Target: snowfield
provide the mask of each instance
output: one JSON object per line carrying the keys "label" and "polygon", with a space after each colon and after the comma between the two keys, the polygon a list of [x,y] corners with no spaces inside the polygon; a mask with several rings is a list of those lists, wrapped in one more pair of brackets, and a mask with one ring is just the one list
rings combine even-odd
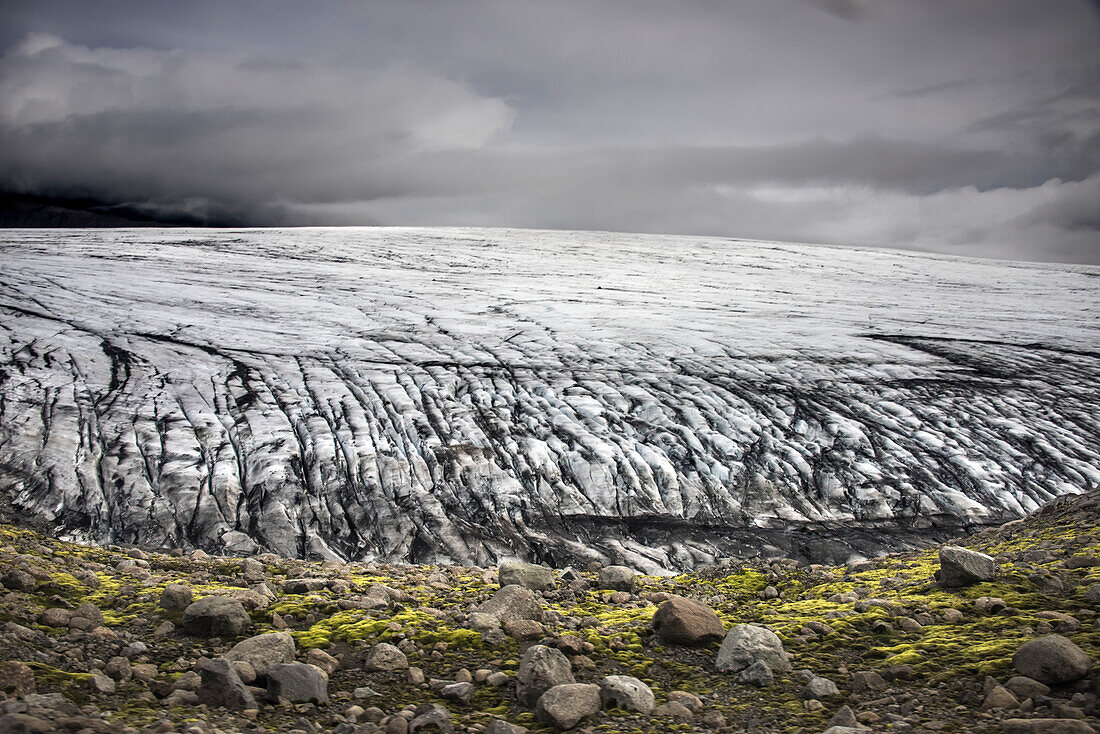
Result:
{"label": "snowfield", "polygon": [[62,537],[238,554],[263,549],[293,556],[487,564],[512,554],[561,565],[600,559],[655,572],[696,567],[723,556],[785,554],[813,560],[836,560],[948,538],[970,525],[1013,519],[1053,496],[1100,486],[1100,268],[981,261],[921,254],[687,237],[472,229],[318,229],[270,230],[10,230],[0,234],[0,490],[18,510],[50,520]]}

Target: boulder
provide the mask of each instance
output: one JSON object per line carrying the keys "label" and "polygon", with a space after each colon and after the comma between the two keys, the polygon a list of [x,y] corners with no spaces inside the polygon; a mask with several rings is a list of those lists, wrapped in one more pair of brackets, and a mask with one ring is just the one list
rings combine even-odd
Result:
{"label": "boulder", "polygon": [[443,698],[463,704],[469,704],[471,701],[475,692],[475,686],[469,682],[455,682],[445,686],[439,691]]}
{"label": "boulder", "polygon": [[17,698],[22,698],[36,692],[36,684],[33,670],[26,664],[16,661],[8,661],[0,665],[0,690]]}
{"label": "boulder", "polygon": [[241,603],[231,598],[220,596],[208,596],[188,605],[184,611],[182,622],[183,630],[192,635],[203,636],[236,637],[245,633],[251,625],[251,620]]}
{"label": "boulder", "polygon": [[315,702],[321,704],[328,703],[328,677],[321,669],[309,664],[293,662],[276,664],[267,670],[267,700],[274,702],[284,700],[293,703]]}
{"label": "boulder", "polygon": [[997,685],[990,690],[986,696],[981,708],[984,711],[990,711],[996,709],[1015,709],[1019,707],[1019,702],[1013,693],[1003,686]]}
{"label": "boulder", "polygon": [[443,734],[453,734],[454,728],[449,711],[444,707],[437,704],[422,704],[415,709],[413,717],[409,722],[407,728],[408,734],[414,734],[421,731]]}
{"label": "boulder", "polygon": [[835,683],[827,678],[816,676],[808,681],[802,692],[802,698],[807,699],[820,699],[838,695],[839,691]]}
{"label": "boulder", "polygon": [[715,669],[719,672],[738,672],[758,661],[765,662],[774,672],[789,672],[791,668],[788,656],[779,639],[772,631],[760,626],[748,624],[740,624],[734,626],[726,636],[716,658]]}
{"label": "boulder", "polygon": [[619,675],[605,676],[599,684],[601,704],[605,708],[619,708],[644,714],[650,714],[656,706],[654,695],[650,687],[635,677]]}
{"label": "boulder", "polygon": [[538,721],[549,723],[562,730],[574,728],[583,718],[598,714],[601,709],[600,687],[592,684],[569,683],[555,686],[546,691],[538,698],[535,708],[535,716]]}
{"label": "boulder", "polygon": [[1072,641],[1060,635],[1053,634],[1029,641],[1020,647],[1013,656],[1013,665],[1020,674],[1049,686],[1071,683],[1085,677],[1091,669],[1092,665],[1088,655]]}
{"label": "boulder", "polygon": [[[521,702],[528,706],[534,705],[544,692],[555,686],[574,683],[575,681],[569,661],[563,653],[556,649],[541,645],[533,645],[525,651],[520,660],[517,672],[517,696]],[[599,699],[598,687],[595,687]]]}
{"label": "boulder", "polygon": [[608,589],[618,591],[633,592],[635,588],[636,576],[634,570],[628,567],[619,565],[605,567],[601,569],[598,576],[599,589]]}
{"label": "boulder", "polygon": [[1051,691],[1048,686],[1034,679],[1024,676],[1013,676],[1003,686],[1010,691],[1020,700],[1049,695]]}
{"label": "boulder", "polygon": [[166,585],[160,596],[159,603],[161,608],[171,611],[182,610],[192,603],[193,599],[193,594],[191,588],[183,584],[175,583],[171,583]]}
{"label": "boulder", "polygon": [[540,603],[531,590],[519,585],[514,584],[505,586],[498,591],[487,601],[473,611],[490,615],[496,618],[502,623],[522,619],[542,621],[543,617],[543,610]]}
{"label": "boulder", "polygon": [[197,693],[200,702],[210,707],[223,707],[232,711],[237,711],[258,708],[255,699],[237,673],[232,663],[225,658],[215,658],[206,662],[200,669],[201,682]]}
{"label": "boulder", "polygon": [[499,583],[502,588],[511,585],[516,585],[533,590],[552,590],[557,587],[552,570],[544,566],[526,563],[518,560],[510,559],[499,563],[498,576]]}
{"label": "boulder", "polygon": [[245,662],[251,666],[256,676],[261,677],[265,676],[269,668],[275,664],[293,662],[295,657],[296,646],[293,638],[289,632],[278,632],[258,635],[237,643],[225,656],[231,662]]}
{"label": "boulder", "polygon": [[1000,571],[999,564],[991,557],[985,554],[955,546],[944,546],[939,553],[940,569],[935,573],[935,577],[940,586],[947,588],[957,588],[995,579]]}
{"label": "boulder", "polygon": [[710,608],[701,602],[683,597],[674,596],[661,603],[654,614],[651,625],[662,643],[692,646],[700,646],[722,639],[725,631],[721,621]]}
{"label": "boulder", "polygon": [[365,669],[374,672],[391,672],[399,670],[405,670],[409,668],[409,663],[407,657],[400,649],[389,643],[378,643],[371,650],[365,662]]}

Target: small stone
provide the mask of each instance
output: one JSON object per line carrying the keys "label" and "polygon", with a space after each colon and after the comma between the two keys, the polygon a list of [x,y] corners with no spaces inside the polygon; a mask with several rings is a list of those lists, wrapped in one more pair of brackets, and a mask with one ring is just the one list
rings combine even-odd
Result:
{"label": "small stone", "polygon": [[774,680],[773,672],[770,666],[762,660],[758,660],[739,672],[738,679],[740,682],[760,687],[770,686]]}
{"label": "small stone", "polygon": [[853,710],[847,705],[843,705],[837,711],[830,720],[827,725],[829,727],[846,727],[850,728],[861,729],[862,727]]}
{"label": "small stone", "polygon": [[1019,707],[1019,702],[1015,696],[1005,687],[998,685],[993,688],[987,695],[981,707],[983,711],[990,711],[994,709],[1005,709],[1003,710],[1015,709]]}
{"label": "small stone", "polygon": [[321,649],[315,648],[307,652],[305,662],[316,666],[324,671],[327,675],[331,675],[339,666],[339,661],[334,657]]}
{"label": "small stone", "polygon": [[655,708],[653,712],[653,716],[666,717],[670,717],[682,721],[691,721],[694,717],[694,713],[680,702],[669,701]]}
{"label": "small stone", "polygon": [[1007,608],[1007,604],[1001,598],[984,596],[974,600],[974,607],[980,611],[989,614],[996,614]]}
{"label": "small stone", "polygon": [[130,663],[127,658],[120,656],[115,656],[110,659],[104,668],[104,672],[111,678],[116,681],[121,682],[129,681],[132,676],[132,671]]}
{"label": "small stone", "polygon": [[839,695],[839,690],[834,682],[824,677],[816,676],[807,683],[801,694],[804,699],[820,699],[832,696]]}
{"label": "small stone", "polygon": [[1014,667],[1021,675],[1031,678],[1047,685],[1058,685],[1073,682],[1086,676],[1092,668],[1090,659],[1084,651],[1069,639],[1057,634],[1054,634],[1032,640],[1021,646],[1013,656]]}
{"label": "small stone", "polygon": [[852,674],[851,688],[853,692],[858,693],[883,690],[887,688],[887,684],[880,674],[874,671],[858,671]]}
{"label": "small stone", "polygon": [[465,705],[470,703],[475,692],[475,688],[473,684],[469,682],[457,682],[446,686],[441,689],[440,694],[445,698]]}
{"label": "small stone", "polygon": [[703,710],[704,705],[701,699],[695,695],[689,692],[678,690],[673,690],[668,695],[668,701],[677,703],[685,707],[694,713],[698,713]]}
{"label": "small stone", "polygon": [[592,684],[568,683],[551,687],[538,698],[535,708],[535,716],[538,721],[549,723],[563,730],[575,727],[583,718],[598,714],[601,709],[600,687]]}
{"label": "small stone", "polygon": [[1095,734],[1095,730],[1085,721],[1061,718],[1050,718],[1048,719],[1007,719],[1002,722],[1002,734]]}
{"label": "small stone", "polygon": [[719,729],[725,727],[727,722],[724,716],[719,711],[708,711],[701,717],[700,721],[705,727],[713,729]]}
{"label": "small stone", "polygon": [[115,681],[104,675],[100,674],[92,674],[88,681],[89,686],[94,693],[108,695],[114,694],[116,690],[116,686]]}
{"label": "small stone", "polygon": [[487,727],[484,734],[526,734],[527,728],[515,725],[500,719],[495,719]]}
{"label": "small stone", "polygon": [[1003,686],[1012,692],[1019,700],[1024,700],[1028,698],[1035,698],[1039,696],[1046,696],[1050,694],[1051,690],[1048,686],[1034,679],[1024,676],[1014,676],[1007,681]]}
{"label": "small stone", "polygon": [[408,658],[400,649],[389,643],[378,643],[372,649],[365,663],[366,670],[373,671],[389,672],[408,669],[409,665]]}
{"label": "small stone", "polygon": [[605,676],[599,684],[601,703],[604,708],[620,708],[649,715],[656,706],[654,694],[648,685],[635,677],[619,675]]}

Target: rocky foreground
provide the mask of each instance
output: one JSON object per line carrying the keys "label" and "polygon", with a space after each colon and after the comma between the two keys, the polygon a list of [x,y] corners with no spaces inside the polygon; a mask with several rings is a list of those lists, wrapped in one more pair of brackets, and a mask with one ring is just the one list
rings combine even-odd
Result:
{"label": "rocky foreground", "polygon": [[257,731],[361,733],[579,731],[985,732],[1090,734],[1100,731],[1100,679],[1093,667],[1100,653],[1100,491],[1056,500],[1025,519],[936,548],[835,567],[801,566],[788,559],[720,562],[698,572],[669,578],[642,576],[623,566],[555,570],[507,561],[497,569],[295,561],[267,555],[236,559],[76,545],[10,526],[1,526],[0,732],[210,732]]}

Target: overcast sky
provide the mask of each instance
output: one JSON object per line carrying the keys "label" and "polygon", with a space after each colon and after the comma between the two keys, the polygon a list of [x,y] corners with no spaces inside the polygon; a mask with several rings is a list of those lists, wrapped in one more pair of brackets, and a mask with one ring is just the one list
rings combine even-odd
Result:
{"label": "overcast sky", "polygon": [[677,233],[913,248],[988,257],[1100,263],[1100,3],[1081,0],[409,0],[348,2],[200,1],[63,2],[0,2],[0,187],[28,193],[80,195],[257,223],[481,225]]}

